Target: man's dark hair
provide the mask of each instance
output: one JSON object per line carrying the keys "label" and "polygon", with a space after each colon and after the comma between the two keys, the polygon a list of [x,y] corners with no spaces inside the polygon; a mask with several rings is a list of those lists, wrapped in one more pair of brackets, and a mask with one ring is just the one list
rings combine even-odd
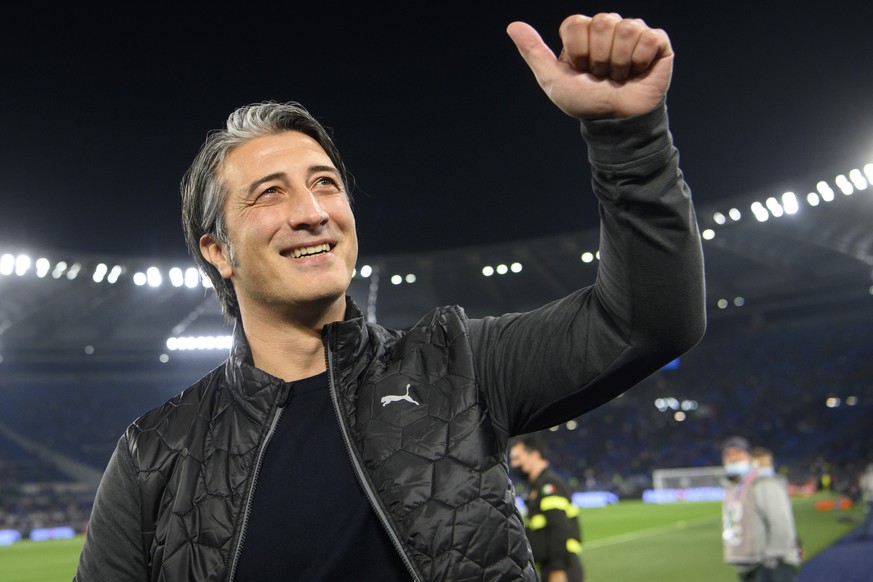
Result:
{"label": "man's dark hair", "polygon": [[220,178],[219,174],[227,157],[232,150],[256,138],[292,131],[301,132],[319,143],[337,169],[350,203],[349,176],[338,150],[327,129],[299,103],[293,102],[280,103],[269,101],[240,107],[228,116],[225,128],[210,131],[191,165],[183,176],[180,186],[182,201],[182,225],[189,251],[199,268],[211,281],[225,317],[233,323],[241,319],[235,290],[231,282],[223,279],[218,270],[201,255],[199,244],[201,236],[209,235],[222,244],[230,256],[231,265],[235,263],[234,251],[227,234],[224,213],[224,204],[227,196],[226,185]]}
{"label": "man's dark hair", "polygon": [[535,451],[540,453],[540,456],[544,459],[548,459],[548,451],[545,440],[541,433],[531,433],[514,437],[510,441],[510,448],[520,443],[524,446],[527,451],[531,452]]}

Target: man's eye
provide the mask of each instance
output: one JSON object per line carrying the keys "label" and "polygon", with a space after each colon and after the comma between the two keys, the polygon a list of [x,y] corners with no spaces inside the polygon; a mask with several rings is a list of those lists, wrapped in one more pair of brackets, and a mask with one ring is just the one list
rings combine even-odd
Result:
{"label": "man's eye", "polygon": [[269,198],[279,193],[278,188],[272,187],[271,188],[267,188],[260,192],[257,197],[259,199]]}

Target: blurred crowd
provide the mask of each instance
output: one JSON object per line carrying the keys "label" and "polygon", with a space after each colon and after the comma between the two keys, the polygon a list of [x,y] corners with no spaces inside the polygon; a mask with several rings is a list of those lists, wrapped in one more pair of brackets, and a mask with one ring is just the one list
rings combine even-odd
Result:
{"label": "blurred crowd", "polygon": [[[754,444],[773,450],[777,470],[795,484],[811,484],[859,500],[859,476],[873,459],[873,431],[868,420],[873,416],[873,342],[869,340],[870,321],[859,319],[850,321],[823,320],[762,327],[712,322],[704,340],[672,367],[661,370],[619,398],[567,424],[556,427],[546,433],[553,461],[575,491],[612,491],[620,498],[639,498],[644,490],[652,487],[652,474],[655,469],[720,466],[720,442],[729,434],[743,434]],[[86,525],[93,490],[72,488],[73,478],[44,454],[35,455],[34,446],[101,472],[122,431],[139,413],[169,398],[180,386],[179,377],[148,371],[130,370],[103,376],[77,376],[75,380],[30,382],[14,386],[0,379],[3,403],[0,407],[0,478],[0,528],[26,532],[36,527],[71,526],[80,531]],[[33,446],[22,446],[22,437]]]}

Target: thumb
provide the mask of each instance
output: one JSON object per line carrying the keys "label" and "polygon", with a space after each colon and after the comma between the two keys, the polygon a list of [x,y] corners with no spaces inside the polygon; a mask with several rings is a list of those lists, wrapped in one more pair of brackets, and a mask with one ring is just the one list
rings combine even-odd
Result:
{"label": "thumb", "polygon": [[534,74],[541,86],[545,84],[546,80],[552,76],[550,73],[557,62],[554,52],[545,44],[540,35],[533,27],[523,22],[511,22],[506,29],[507,33],[516,46],[522,57]]}

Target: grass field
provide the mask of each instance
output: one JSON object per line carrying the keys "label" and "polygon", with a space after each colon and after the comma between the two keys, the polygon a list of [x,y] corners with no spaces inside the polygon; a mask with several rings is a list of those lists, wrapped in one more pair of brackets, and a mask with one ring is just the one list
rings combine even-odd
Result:
{"label": "grass field", "polygon": [[[720,531],[720,502],[702,502],[656,505],[633,501],[623,501],[618,504],[600,508],[588,508],[581,511],[584,541],[583,560],[586,571],[586,582],[723,582],[736,582],[736,576],[731,568],[723,564]],[[74,573],[83,538],[42,542],[22,542],[0,548],[0,582],[70,582]],[[795,498],[794,503],[798,530],[806,551],[805,560],[810,559],[855,528],[864,516],[861,507],[840,511],[815,511],[815,502],[826,497],[820,494],[809,498]]]}

